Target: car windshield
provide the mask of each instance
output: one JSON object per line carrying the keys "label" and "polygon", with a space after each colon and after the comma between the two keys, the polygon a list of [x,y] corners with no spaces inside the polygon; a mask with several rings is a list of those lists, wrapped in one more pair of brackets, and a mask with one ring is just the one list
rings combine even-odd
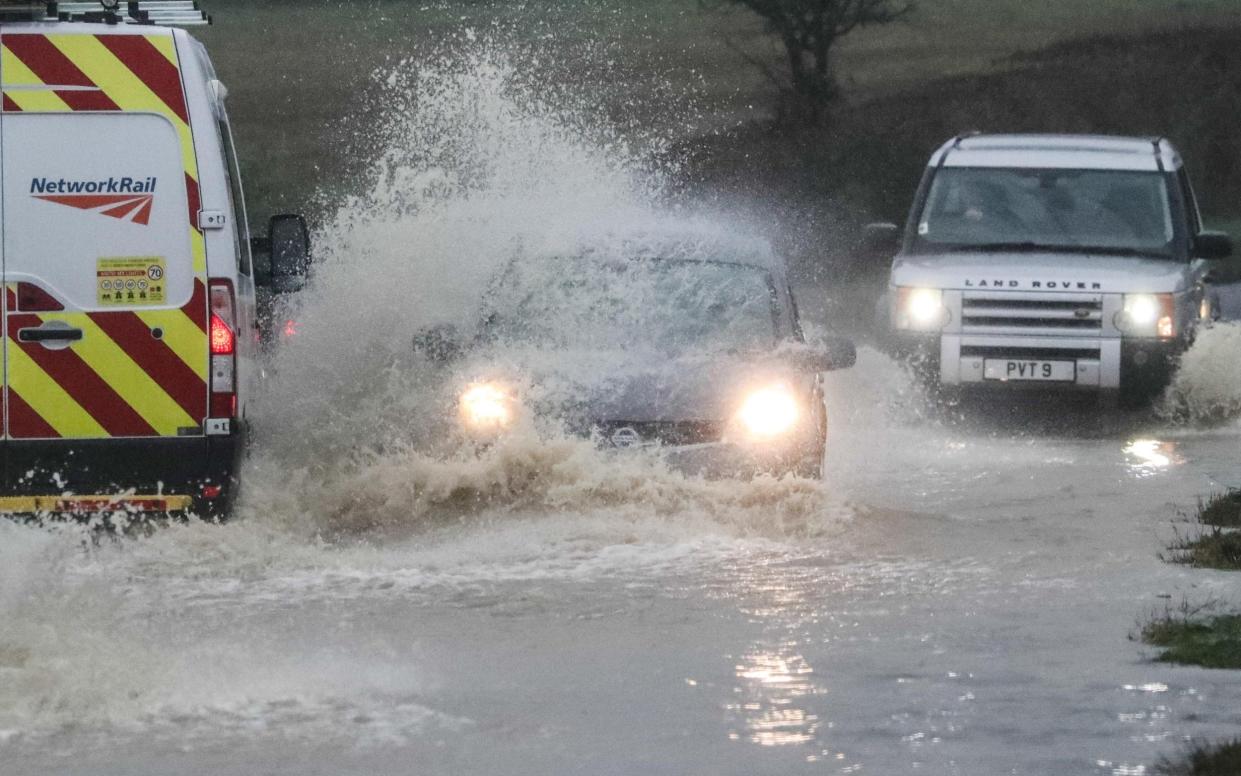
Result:
{"label": "car windshield", "polygon": [[946,168],[937,172],[917,228],[918,239],[924,246],[942,249],[985,249],[1020,248],[1144,254],[1172,257],[1176,237],[1164,175],[1156,172],[1050,169]]}
{"label": "car windshield", "polygon": [[712,351],[741,351],[772,347],[776,339],[775,295],[769,273],[753,266],[718,262],[653,259],[618,261],[551,259],[527,259],[513,263],[490,295],[482,336],[487,341],[507,345],[600,350],[652,349],[665,352]]}

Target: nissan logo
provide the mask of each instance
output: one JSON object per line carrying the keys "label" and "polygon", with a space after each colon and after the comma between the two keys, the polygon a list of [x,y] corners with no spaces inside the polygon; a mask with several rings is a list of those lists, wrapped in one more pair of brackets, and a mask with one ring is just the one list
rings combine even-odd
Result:
{"label": "nissan logo", "polygon": [[632,427],[626,426],[616,430],[610,435],[610,440],[613,445],[618,448],[627,448],[641,443],[641,437],[637,430]]}

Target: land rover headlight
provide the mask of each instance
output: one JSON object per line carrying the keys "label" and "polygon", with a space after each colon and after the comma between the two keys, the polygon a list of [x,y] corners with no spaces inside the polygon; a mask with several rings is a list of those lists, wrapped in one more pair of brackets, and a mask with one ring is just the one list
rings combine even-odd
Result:
{"label": "land rover headlight", "polygon": [[753,391],[745,398],[737,415],[743,427],[753,438],[768,439],[787,433],[795,427],[801,415],[801,409],[796,396],[786,386],[776,385]]}
{"label": "land rover headlight", "polygon": [[939,289],[908,287],[899,287],[897,291],[895,318],[896,328],[926,331],[939,330],[948,322],[948,312],[943,303],[943,292]]}
{"label": "land rover headlight", "polygon": [[1124,334],[1135,336],[1169,338],[1175,336],[1175,304],[1172,294],[1126,294],[1123,299],[1122,309],[1116,316],[1114,321],[1117,328]]}
{"label": "land rover headlight", "polygon": [[465,389],[459,398],[459,413],[461,421],[467,430],[479,432],[492,432],[502,430],[512,424],[517,414],[517,402],[513,391],[506,385],[496,382],[481,382],[472,384]]}

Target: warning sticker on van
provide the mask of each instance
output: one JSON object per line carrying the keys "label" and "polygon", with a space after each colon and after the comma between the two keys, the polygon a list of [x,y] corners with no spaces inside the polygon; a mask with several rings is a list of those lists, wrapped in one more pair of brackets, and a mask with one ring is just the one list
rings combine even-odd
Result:
{"label": "warning sticker on van", "polygon": [[166,262],[165,257],[110,257],[98,259],[96,272],[97,302],[100,307],[159,305],[165,304]]}

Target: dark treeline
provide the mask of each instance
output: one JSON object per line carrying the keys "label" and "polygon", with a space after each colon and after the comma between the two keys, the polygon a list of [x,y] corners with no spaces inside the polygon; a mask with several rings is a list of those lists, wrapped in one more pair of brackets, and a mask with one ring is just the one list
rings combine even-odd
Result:
{"label": "dark treeline", "polygon": [[1101,37],[1065,43],[1008,59],[996,73],[929,81],[911,91],[874,100],[839,103],[823,127],[791,129],[773,125],[749,125],[732,132],[700,138],[679,150],[687,157],[685,183],[694,194],[770,204],[796,268],[803,277],[873,283],[886,272],[886,265],[853,266],[850,249],[861,225],[869,220],[903,221],[928,156],[943,141],[964,131],[1103,133],[1169,137],[1183,153],[1207,215],[1230,221],[1241,211],[1241,134],[1236,124],[1241,114],[1241,28],[1180,30],[1141,37]]}

